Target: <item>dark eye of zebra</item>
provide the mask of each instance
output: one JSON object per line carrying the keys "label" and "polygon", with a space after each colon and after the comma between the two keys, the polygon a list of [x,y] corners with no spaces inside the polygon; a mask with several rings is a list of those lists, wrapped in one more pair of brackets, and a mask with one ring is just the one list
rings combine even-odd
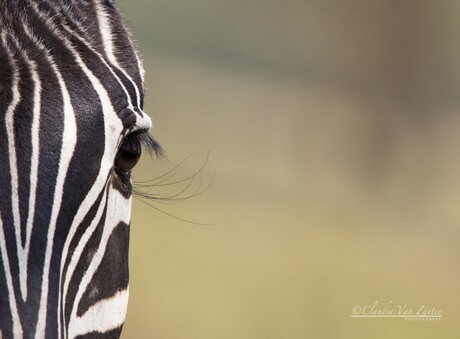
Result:
{"label": "dark eye of zebra", "polygon": [[119,149],[115,159],[115,165],[117,169],[124,173],[126,173],[133,169],[139,160],[141,153],[141,143],[139,139],[136,134],[131,134],[126,137],[122,143]]}

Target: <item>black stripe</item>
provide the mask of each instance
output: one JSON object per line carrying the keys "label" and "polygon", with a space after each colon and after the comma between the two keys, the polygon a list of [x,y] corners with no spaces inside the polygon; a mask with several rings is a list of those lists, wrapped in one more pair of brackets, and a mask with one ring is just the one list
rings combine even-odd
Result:
{"label": "black stripe", "polygon": [[119,291],[126,290],[128,286],[129,275],[128,262],[129,224],[119,223],[111,234],[107,244],[103,259],[81,300],[78,306],[77,315],[82,316],[88,309],[99,301],[113,296]]}

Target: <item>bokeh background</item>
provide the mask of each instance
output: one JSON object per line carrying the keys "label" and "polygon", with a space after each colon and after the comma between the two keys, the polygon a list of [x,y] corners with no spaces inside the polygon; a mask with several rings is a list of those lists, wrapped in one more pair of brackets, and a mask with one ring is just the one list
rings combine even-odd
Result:
{"label": "bokeh background", "polygon": [[[157,178],[150,189],[139,183],[137,188],[161,198],[147,203],[134,200],[131,234],[131,297],[123,338],[215,338],[219,339],[326,338],[460,338],[460,208],[460,2],[453,0],[294,0],[276,1],[228,0],[118,0],[118,4],[124,14],[145,60],[147,87],[146,109],[155,121],[154,133],[166,151],[166,160],[145,159],[135,173],[136,182]],[[389,303],[397,312],[397,305],[437,307],[444,317],[439,321],[407,321],[403,319],[351,319],[352,307],[376,303],[382,308]]]}

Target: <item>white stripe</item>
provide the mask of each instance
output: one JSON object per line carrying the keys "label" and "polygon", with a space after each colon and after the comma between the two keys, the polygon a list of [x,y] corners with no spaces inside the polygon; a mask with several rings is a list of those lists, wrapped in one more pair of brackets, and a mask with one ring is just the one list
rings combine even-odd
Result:
{"label": "white stripe", "polygon": [[110,62],[117,66],[118,63],[115,56],[114,49],[112,32],[108,14],[103,10],[101,5],[97,0],[95,3],[96,14],[97,14],[99,28],[102,39],[105,54],[106,54]]}
{"label": "white stripe", "polygon": [[129,292],[128,289],[116,293],[115,295],[109,298],[102,300],[88,309],[83,316],[74,318],[69,329],[69,338],[73,338],[79,335],[94,332],[98,332],[103,333],[120,327],[123,323],[125,318],[126,310],[128,303]]}
{"label": "white stripe", "polygon": [[145,85],[145,70],[143,66],[143,63],[137,51],[136,50],[134,54],[135,54],[138,67],[140,75],[140,76],[142,83],[142,91],[144,91]]}
{"label": "white stripe", "polygon": [[12,320],[13,324],[13,336],[16,338],[23,338],[23,332],[19,318],[14,291],[11,272],[9,264],[9,257],[7,252],[5,236],[4,232],[3,223],[1,215],[0,216],[0,259],[3,263],[6,281],[7,286],[8,298],[11,311]]}

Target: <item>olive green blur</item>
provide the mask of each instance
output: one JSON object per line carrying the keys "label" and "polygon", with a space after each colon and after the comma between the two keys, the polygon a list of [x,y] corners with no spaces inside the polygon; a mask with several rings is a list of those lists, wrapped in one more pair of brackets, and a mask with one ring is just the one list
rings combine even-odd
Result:
{"label": "olive green blur", "polygon": [[[136,189],[154,195],[148,206],[138,199],[133,200],[130,253],[130,303],[122,338],[201,339],[279,339],[460,338],[460,2],[452,0],[346,0],[227,1],[205,0],[122,0],[118,1],[145,61],[147,94],[145,109],[154,120],[153,133],[165,149],[166,158],[158,160],[145,156],[134,174]],[[365,314],[386,308],[396,314],[405,307],[417,311],[420,305],[441,310],[442,319],[352,318],[355,308],[367,306]],[[150,188],[138,182],[154,179]]]}

